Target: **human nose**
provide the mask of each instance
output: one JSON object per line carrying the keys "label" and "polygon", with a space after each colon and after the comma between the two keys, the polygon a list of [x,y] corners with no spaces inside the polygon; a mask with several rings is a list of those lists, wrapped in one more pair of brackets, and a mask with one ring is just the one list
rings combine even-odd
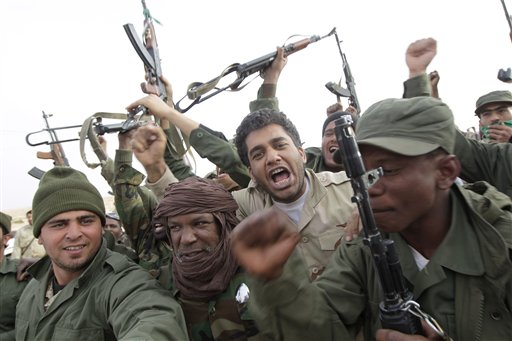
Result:
{"label": "human nose", "polygon": [[279,151],[275,149],[271,148],[267,153],[266,155],[267,159],[267,164],[272,164],[277,162],[281,160],[281,157]]}
{"label": "human nose", "polygon": [[82,232],[81,225],[76,221],[70,221],[69,225],[67,229],[66,238],[69,239],[77,239],[81,237],[82,236]]}
{"label": "human nose", "polygon": [[184,244],[189,245],[195,243],[197,240],[194,229],[188,226],[186,226],[182,228],[182,231],[180,239],[181,244]]}

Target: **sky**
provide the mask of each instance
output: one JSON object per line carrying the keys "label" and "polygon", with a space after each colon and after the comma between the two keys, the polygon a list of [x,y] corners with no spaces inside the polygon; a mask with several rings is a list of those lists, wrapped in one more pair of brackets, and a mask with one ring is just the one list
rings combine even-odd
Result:
{"label": "sky", "polygon": [[[401,97],[408,73],[405,63],[405,51],[410,43],[421,38],[434,37],[438,43],[438,53],[429,69],[440,73],[439,94],[454,112],[456,124],[463,130],[479,124],[473,113],[476,99],[487,92],[511,87],[497,79],[498,69],[512,67],[510,31],[500,0],[445,1],[393,0],[318,0],[311,2],[264,0],[255,1],[211,0],[181,1],[145,0],[151,14],[163,24],[155,26],[163,73],[172,82],[175,100],[184,97],[189,83],[209,81],[233,63],[244,63],[271,52],[278,46],[314,35],[324,36],[335,26],[355,80],[357,93],[363,111],[376,101],[391,97]],[[143,65],[124,32],[123,25],[131,22],[140,35],[144,24],[141,0],[1,0],[0,5],[0,23],[2,50],[0,57],[0,210],[30,207],[38,182],[27,173],[33,166],[47,171],[53,166],[50,160],[37,159],[36,151],[50,151],[47,145],[32,147],[25,142],[26,134],[44,129],[42,111],[54,115],[48,119],[51,127],[79,125],[96,112],[126,113],[124,107],[144,96],[139,85],[144,79]],[[288,115],[298,128],[305,147],[320,146],[322,124],[325,118],[325,108],[336,101],[336,97],[324,87],[328,81],[338,82],[342,76],[342,63],[334,37],[328,37],[290,56],[280,79],[277,92],[281,110]],[[255,98],[262,79],[257,77],[241,91],[220,93],[193,107],[185,114],[231,138],[242,118],[249,112],[248,103]],[[71,166],[85,173],[105,196],[110,189],[98,169],[89,169],[80,157],[78,141],[62,144]],[[196,174],[203,176],[214,168],[210,163],[196,156]],[[117,143],[116,134],[107,134],[108,154],[114,156]],[[57,130],[60,139],[78,136],[77,130]],[[92,151],[86,150],[88,161],[97,161]],[[36,136],[45,142],[50,137],[44,132]],[[512,0],[506,0],[508,8],[512,11]],[[143,171],[139,164],[135,163],[136,168]]]}

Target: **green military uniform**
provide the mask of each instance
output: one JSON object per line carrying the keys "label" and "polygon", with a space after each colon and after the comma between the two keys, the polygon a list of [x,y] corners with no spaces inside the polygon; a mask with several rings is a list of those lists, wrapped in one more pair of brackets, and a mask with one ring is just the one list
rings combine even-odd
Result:
{"label": "green military uniform", "polygon": [[144,268],[151,271],[157,272],[160,267],[169,261],[171,252],[168,244],[155,238],[151,224],[152,220],[152,213],[157,201],[153,193],[141,185],[145,176],[131,166],[132,160],[132,155],[131,151],[125,150],[119,150],[116,152],[115,163],[114,192],[116,209],[120,217],[127,234],[131,238],[132,247],[138,255],[140,265]]}
{"label": "green military uniform", "polygon": [[[512,334],[512,242],[512,201],[483,182],[472,186],[479,192],[486,192],[485,197],[454,185],[451,192],[453,206],[450,230],[432,258],[423,270],[418,270],[411,250],[399,234],[393,233],[388,236],[395,242],[405,277],[422,309],[433,316],[454,340],[508,340]],[[257,281],[251,284],[252,292],[250,310],[262,331],[276,340],[347,340],[353,338],[363,325],[366,339],[373,339],[379,325],[378,305],[383,299],[380,286],[369,249],[359,238],[338,248],[324,274],[314,284],[309,284],[303,272],[302,260],[295,254],[288,260],[282,277],[267,284]]]}
{"label": "green military uniform", "polygon": [[244,273],[240,269],[231,280],[225,291],[206,302],[198,301],[191,301],[180,298],[179,293],[173,286],[171,265],[161,268],[159,280],[163,287],[171,291],[179,302],[183,310],[190,340],[197,341],[246,340],[254,341],[259,340],[258,330],[248,310],[246,301],[237,302],[236,298],[243,290],[247,281]]}
{"label": "green military uniform", "polygon": [[107,250],[104,241],[93,261],[81,275],[66,285],[57,295],[49,307],[45,309],[46,298],[51,291],[48,284],[52,282],[51,260],[45,257],[32,266],[29,271],[33,277],[20,299],[16,314],[16,340],[115,340],[120,339],[143,340],[186,340],[185,325],[182,310],[167,290],[163,289],[148,273],[122,255]]}
{"label": "green military uniform", "polygon": [[[512,198],[512,143],[484,143],[464,137],[462,133],[457,129],[454,153],[460,161],[462,168],[460,177],[467,182],[473,182],[482,180],[488,182]],[[409,79],[404,84],[404,97],[409,98],[421,96],[430,96],[430,86],[426,74]]]}
{"label": "green military uniform", "polygon": [[[342,226],[347,222],[355,205],[351,202],[352,188],[345,172],[334,173],[330,172],[315,173],[307,168],[305,176],[309,184],[309,190],[302,211],[301,217],[297,227],[301,235],[301,239],[297,247],[304,258],[310,279],[314,280],[322,273],[330,258],[343,236]],[[251,182],[248,188],[232,192],[233,196],[239,205],[237,216],[241,220],[253,213],[273,205],[273,201],[269,194]]]}
{"label": "green military uniform", "polygon": [[19,261],[4,258],[0,265],[0,341],[15,340],[15,320],[16,306],[21,295],[28,282],[29,281],[24,281],[18,282],[16,279],[16,268]]}

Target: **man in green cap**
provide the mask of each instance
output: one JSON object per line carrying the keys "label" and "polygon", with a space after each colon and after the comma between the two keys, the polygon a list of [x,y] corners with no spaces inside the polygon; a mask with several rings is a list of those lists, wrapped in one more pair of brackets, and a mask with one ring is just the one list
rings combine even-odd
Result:
{"label": "man in green cap", "polygon": [[4,341],[15,340],[15,325],[16,305],[28,281],[17,281],[16,276],[16,272],[18,261],[4,257],[4,250],[3,237],[11,231],[11,216],[10,216],[0,211],[0,242],[0,269],[0,340]]}
{"label": "man in green cap", "polygon": [[[357,123],[356,138],[366,170],[382,168],[383,174],[368,190],[369,200],[377,226],[384,237],[393,240],[400,260],[406,285],[423,311],[432,316],[453,340],[509,340],[512,329],[512,232],[512,200],[485,182],[476,183],[466,188],[453,184],[460,171],[460,163],[453,153],[455,144],[455,127],[450,109],[439,100],[429,97],[418,97],[410,99],[386,99],[369,107]],[[252,276],[250,310],[262,332],[274,335],[275,339],[340,340],[354,339],[361,327],[366,338],[384,340],[399,332],[380,330],[379,303],[383,301],[382,288],[374,266],[373,258],[362,237],[341,245],[335,252],[323,275],[315,282],[309,283],[303,269],[302,261],[294,250],[299,238],[297,231],[278,209],[256,212],[240,223],[232,234],[233,248],[238,260]]]}
{"label": "man in green cap", "polygon": [[493,91],[482,96],[476,101],[476,108],[475,113],[479,119],[480,127],[484,139],[490,142],[512,143],[512,93],[507,90],[499,90],[497,91]]}
{"label": "man in green cap", "polygon": [[97,189],[90,183],[84,174],[69,167],[56,166],[44,175],[34,196],[32,203],[34,235],[45,248],[47,255],[28,269],[32,277],[17,306],[16,319],[16,340],[69,340],[87,338],[98,340],[135,339],[152,340],[186,340],[186,330],[182,311],[177,302],[148,273],[124,256],[107,249],[102,234],[102,227],[105,223],[105,208],[103,200]]}

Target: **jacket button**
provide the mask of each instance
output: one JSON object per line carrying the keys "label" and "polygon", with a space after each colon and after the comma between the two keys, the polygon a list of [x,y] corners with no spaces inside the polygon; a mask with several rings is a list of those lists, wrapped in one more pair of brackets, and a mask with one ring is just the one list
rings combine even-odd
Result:
{"label": "jacket button", "polygon": [[500,312],[493,312],[492,314],[491,312],[491,317],[492,319],[497,321],[501,320],[502,316]]}
{"label": "jacket button", "polygon": [[125,167],[124,166],[120,166],[119,170],[120,172],[124,172],[125,171]]}
{"label": "jacket button", "polygon": [[202,132],[198,132],[197,134],[197,138],[198,136],[199,138],[203,137],[203,133]]}
{"label": "jacket button", "polygon": [[320,271],[319,270],[317,267],[313,267],[312,269],[312,273],[315,274],[316,274]]}
{"label": "jacket button", "polygon": [[302,236],[302,241],[303,243],[307,243],[309,240],[309,238],[305,236],[303,238]]}

